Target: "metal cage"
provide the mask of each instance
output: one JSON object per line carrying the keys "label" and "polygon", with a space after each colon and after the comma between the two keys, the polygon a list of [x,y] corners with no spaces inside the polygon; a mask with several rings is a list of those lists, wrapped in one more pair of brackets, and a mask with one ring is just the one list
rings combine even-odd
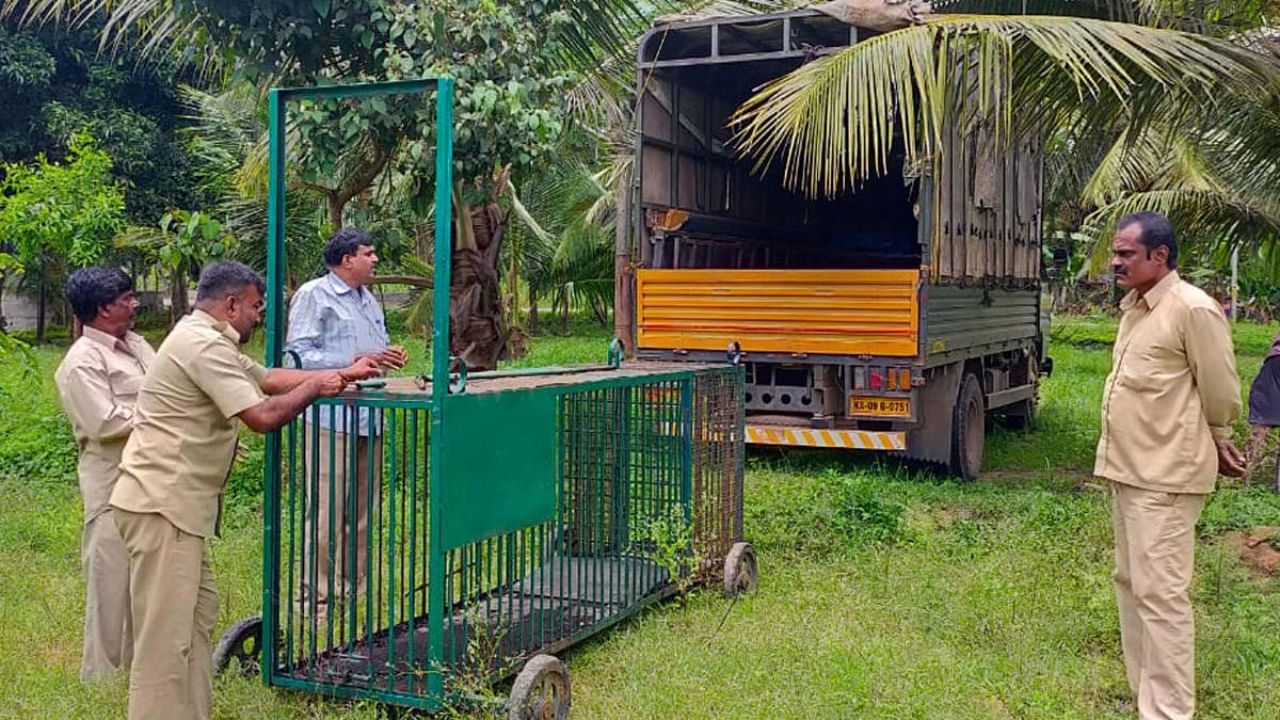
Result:
{"label": "metal cage", "polygon": [[237,657],[274,686],[433,711],[478,700],[479,689],[513,673],[524,663],[508,704],[510,717],[564,717],[568,711],[568,675],[559,661],[538,654],[555,652],[697,582],[723,581],[728,593],[750,588],[755,578],[754,554],[741,540],[744,416],[742,367],[731,365],[624,363],[616,340],[606,365],[468,374],[448,355],[449,319],[453,80],[439,79],[271,91],[266,365],[279,368],[284,360],[284,189],[286,105],[289,101],[430,92],[435,95],[435,298],[433,375],[389,380],[317,402],[288,426],[266,437],[262,616],[234,625],[220,641],[214,663],[221,668]]}
{"label": "metal cage", "polygon": [[[274,618],[276,641],[265,645],[264,669],[273,685],[432,710],[466,699],[475,682],[499,680],[535,654],[555,652],[676,592],[687,583],[722,581],[724,560],[742,535],[742,373],[735,367],[672,370],[656,366],[624,366],[615,370],[475,381],[460,395],[442,456],[432,456],[430,396],[397,380],[384,392],[355,392],[329,402],[352,438],[358,413],[368,413],[371,439],[342,447],[319,422],[319,404],[283,431],[283,454],[274,486],[276,514],[268,524],[267,616]],[[330,508],[338,494],[346,494],[345,510],[322,518],[318,464],[331,468]],[[321,538],[344,536],[348,545],[322,574],[317,556]],[[327,585],[327,610],[303,588]],[[363,461],[369,481],[358,484],[356,467]]]}

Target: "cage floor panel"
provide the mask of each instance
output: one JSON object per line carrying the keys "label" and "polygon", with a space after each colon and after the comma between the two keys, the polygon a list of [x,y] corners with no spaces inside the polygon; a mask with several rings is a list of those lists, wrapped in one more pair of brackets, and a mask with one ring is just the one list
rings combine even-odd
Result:
{"label": "cage floor panel", "polygon": [[[500,631],[476,638],[479,645],[496,644],[497,650],[487,669],[468,667],[468,645],[478,628],[465,620],[466,608],[457,607],[446,625],[444,654],[451,660],[450,672],[484,673],[507,666],[510,659],[523,657],[614,617],[667,586],[668,573],[649,560],[637,558],[600,559],[553,555],[543,566],[523,579],[492,592],[474,605],[484,609],[488,627]],[[424,695],[428,670],[428,617],[423,614],[414,620],[374,634],[370,640],[361,639],[318,654],[312,661],[299,661],[284,669],[282,674],[302,680],[377,691]]]}

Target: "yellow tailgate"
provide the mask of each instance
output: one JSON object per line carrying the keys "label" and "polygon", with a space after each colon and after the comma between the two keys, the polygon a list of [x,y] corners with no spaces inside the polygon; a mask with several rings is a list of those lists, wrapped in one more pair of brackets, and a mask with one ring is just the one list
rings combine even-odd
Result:
{"label": "yellow tailgate", "polygon": [[745,352],[763,352],[912,357],[918,353],[918,270],[694,270],[642,269],[637,272],[637,320],[638,348],[649,349],[724,350],[730,341],[738,341]]}

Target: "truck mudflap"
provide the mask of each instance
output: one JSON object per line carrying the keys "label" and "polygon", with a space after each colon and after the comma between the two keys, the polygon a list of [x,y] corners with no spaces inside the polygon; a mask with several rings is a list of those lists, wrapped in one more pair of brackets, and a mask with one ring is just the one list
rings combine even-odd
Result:
{"label": "truck mudflap", "polygon": [[827,429],[812,429],[777,425],[747,424],[746,429],[746,440],[747,444],[805,447],[868,450],[898,452],[905,451],[907,447],[906,432]]}

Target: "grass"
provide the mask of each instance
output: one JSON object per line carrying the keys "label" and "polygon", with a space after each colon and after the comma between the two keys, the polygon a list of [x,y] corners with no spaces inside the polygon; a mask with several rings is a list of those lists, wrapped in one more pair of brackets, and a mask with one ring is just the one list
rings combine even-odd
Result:
{"label": "grass", "polygon": [[[574,680],[574,717],[625,720],[648,718],[1132,718],[1123,674],[1114,601],[1110,587],[1111,541],[1105,495],[1089,476],[1114,322],[1097,318],[1058,320],[1051,347],[1058,371],[1045,385],[1040,425],[1031,433],[996,431],[988,446],[987,478],[974,484],[955,483],[873,456],[818,452],[750,453],[747,471],[746,534],[757,544],[762,578],[759,593],[732,605],[714,592],[696,592],[683,613],[674,604],[647,612],[565,654]],[[61,354],[56,347],[39,347],[36,372],[0,367],[0,672],[0,718],[97,718],[123,715],[124,680],[86,689],[77,682],[82,602],[77,556],[80,508],[74,485],[74,449],[58,409],[50,375]],[[1253,577],[1223,536],[1232,530],[1280,524],[1280,497],[1232,484],[1216,492],[1202,517],[1194,596],[1197,612],[1201,719],[1270,720],[1280,712],[1280,579]],[[225,537],[211,547],[221,601],[218,630],[258,610],[260,599],[260,454],[253,452],[234,472]],[[254,680],[219,678],[215,718],[379,718],[377,708],[264,689]],[[540,336],[520,366],[602,361],[609,335],[583,324],[570,337]],[[1241,325],[1236,332],[1242,377],[1251,378],[1271,342],[1270,328]]]}

